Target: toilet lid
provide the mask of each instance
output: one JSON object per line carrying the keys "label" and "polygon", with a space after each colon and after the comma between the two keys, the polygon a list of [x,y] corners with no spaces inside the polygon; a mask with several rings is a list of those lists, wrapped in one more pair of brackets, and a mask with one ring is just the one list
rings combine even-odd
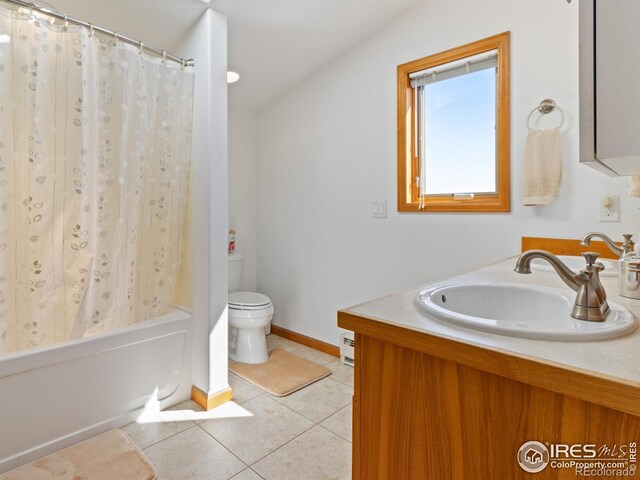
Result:
{"label": "toilet lid", "polygon": [[234,292],[229,294],[228,299],[229,308],[244,309],[257,309],[267,307],[271,304],[269,297],[255,292]]}

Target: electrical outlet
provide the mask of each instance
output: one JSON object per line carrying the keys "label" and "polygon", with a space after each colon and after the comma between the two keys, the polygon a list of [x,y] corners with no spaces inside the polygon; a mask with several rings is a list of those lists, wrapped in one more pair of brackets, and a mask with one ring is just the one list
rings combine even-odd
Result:
{"label": "electrical outlet", "polygon": [[620,204],[618,195],[611,195],[605,194],[600,197],[599,208],[599,222],[620,222]]}

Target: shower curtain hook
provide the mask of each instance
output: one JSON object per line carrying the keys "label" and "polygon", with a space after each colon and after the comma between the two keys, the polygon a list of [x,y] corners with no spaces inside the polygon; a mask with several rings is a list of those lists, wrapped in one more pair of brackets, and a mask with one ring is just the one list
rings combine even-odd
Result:
{"label": "shower curtain hook", "polygon": [[64,22],[63,31],[67,31],[68,29],[69,23],[68,19],[68,15],[66,13],[64,16]]}
{"label": "shower curtain hook", "polygon": [[166,52],[165,50],[161,50],[162,54],[162,63],[165,64],[166,62]]}
{"label": "shower curtain hook", "polygon": [[94,33],[94,27],[92,23],[89,23],[89,36],[92,37]]}
{"label": "shower curtain hook", "polygon": [[118,33],[114,31],[113,35],[114,39],[114,46],[117,46],[118,44]]}
{"label": "shower curtain hook", "polygon": [[139,41],[139,54],[143,54],[143,51],[144,45],[142,41]]}
{"label": "shower curtain hook", "polygon": [[28,8],[29,6],[29,17],[32,18],[33,18],[33,13],[34,5],[33,3],[29,3]]}
{"label": "shower curtain hook", "polygon": [[181,58],[181,62],[182,66],[181,69],[184,70],[185,70],[187,63],[185,59],[183,58]]}

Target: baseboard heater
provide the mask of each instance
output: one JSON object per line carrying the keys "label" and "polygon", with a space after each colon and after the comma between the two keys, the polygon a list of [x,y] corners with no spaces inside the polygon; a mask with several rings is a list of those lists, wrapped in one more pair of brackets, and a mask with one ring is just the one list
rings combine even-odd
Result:
{"label": "baseboard heater", "polygon": [[354,367],[354,344],[355,344],[353,332],[347,332],[340,335],[340,354],[341,362],[346,365]]}

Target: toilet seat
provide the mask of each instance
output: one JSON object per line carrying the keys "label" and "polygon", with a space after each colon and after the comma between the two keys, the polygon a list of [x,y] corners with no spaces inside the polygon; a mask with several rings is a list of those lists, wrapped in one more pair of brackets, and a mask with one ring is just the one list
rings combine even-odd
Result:
{"label": "toilet seat", "polygon": [[244,310],[248,311],[255,310],[263,310],[271,308],[271,300],[265,295],[253,292],[234,292],[229,294],[228,299],[228,305],[230,309],[237,310]]}

